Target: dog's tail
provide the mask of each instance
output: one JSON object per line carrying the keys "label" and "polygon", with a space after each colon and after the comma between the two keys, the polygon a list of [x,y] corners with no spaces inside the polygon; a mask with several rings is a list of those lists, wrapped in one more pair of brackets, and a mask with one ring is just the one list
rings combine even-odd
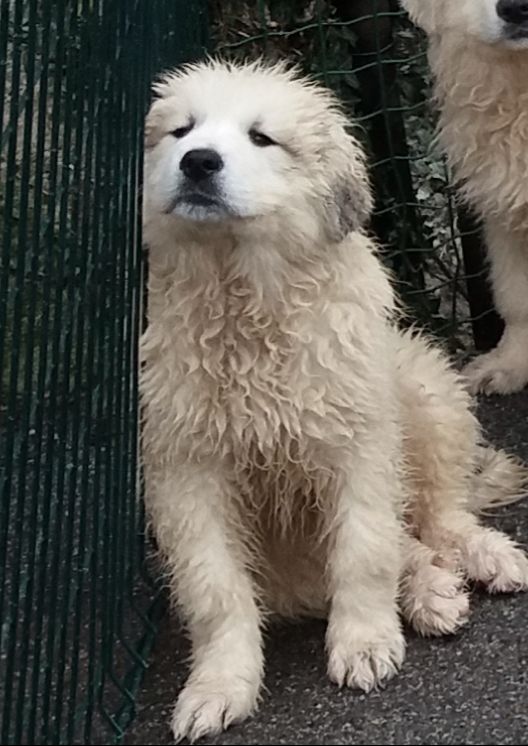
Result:
{"label": "dog's tail", "polygon": [[476,470],[472,492],[472,508],[477,512],[482,512],[487,509],[509,504],[517,501],[528,495],[528,467],[519,460],[502,450],[487,446],[481,446],[479,450]]}

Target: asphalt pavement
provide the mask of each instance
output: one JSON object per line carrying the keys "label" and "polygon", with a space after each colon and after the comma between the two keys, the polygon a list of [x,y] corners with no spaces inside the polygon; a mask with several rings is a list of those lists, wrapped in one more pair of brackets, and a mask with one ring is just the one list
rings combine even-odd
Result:
{"label": "asphalt pavement", "polygon": [[[366,695],[338,689],[328,681],[325,673],[324,624],[315,622],[274,627],[268,631],[266,650],[266,689],[258,714],[220,736],[201,742],[211,744],[528,744],[528,594],[494,598],[475,592],[470,623],[454,637],[435,640],[420,639],[409,630],[407,656],[401,673],[383,690]],[[171,735],[167,724],[173,702],[185,678],[188,649],[175,619],[166,618],[163,623],[138,702],[138,711],[125,740],[125,744],[171,744]],[[516,396],[491,398],[480,403],[479,413],[489,439],[496,444],[514,451],[528,462],[528,392]],[[501,511],[492,521],[528,546],[528,499]]]}

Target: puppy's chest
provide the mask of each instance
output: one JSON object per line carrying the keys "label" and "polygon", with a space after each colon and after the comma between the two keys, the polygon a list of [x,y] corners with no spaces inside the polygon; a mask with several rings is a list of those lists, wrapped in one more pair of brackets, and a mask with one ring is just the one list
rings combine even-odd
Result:
{"label": "puppy's chest", "polygon": [[203,297],[192,305],[169,304],[164,308],[156,308],[142,344],[144,361],[143,390],[158,428],[163,428],[174,438],[190,436],[194,443],[201,442],[206,450],[220,447],[238,451],[242,442],[249,451],[255,447],[271,453],[284,438],[291,442],[307,434],[327,409],[323,404],[325,383],[313,352],[314,332],[312,316],[301,309],[292,309],[287,316],[265,312],[252,297],[234,289],[213,300]]}
{"label": "puppy's chest", "polygon": [[226,405],[232,405],[241,398],[252,398],[266,395],[273,390],[276,397],[286,393],[292,382],[292,376],[299,367],[299,359],[302,355],[299,327],[301,323],[294,313],[286,322],[275,315],[267,313],[243,295],[239,297],[233,290],[215,304],[205,304],[196,314],[196,322],[191,325],[191,334],[181,334],[176,331],[178,338],[184,338],[186,343],[181,349],[181,361],[185,377],[186,361],[194,361],[199,385],[216,397]]}

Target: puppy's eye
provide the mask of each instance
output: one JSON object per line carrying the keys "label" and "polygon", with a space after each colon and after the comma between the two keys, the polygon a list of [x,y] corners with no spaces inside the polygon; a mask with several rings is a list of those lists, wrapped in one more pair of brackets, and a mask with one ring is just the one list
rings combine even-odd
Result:
{"label": "puppy's eye", "polygon": [[249,137],[253,144],[259,147],[266,147],[278,144],[272,138],[265,134],[253,128],[249,132]]}
{"label": "puppy's eye", "polygon": [[192,130],[194,126],[194,122],[190,122],[190,123],[182,127],[177,128],[169,133],[179,140],[180,139],[186,136]]}

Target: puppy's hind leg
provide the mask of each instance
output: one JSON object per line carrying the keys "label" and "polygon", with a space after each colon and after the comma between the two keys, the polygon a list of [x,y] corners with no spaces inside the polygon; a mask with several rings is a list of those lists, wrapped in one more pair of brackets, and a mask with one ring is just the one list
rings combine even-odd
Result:
{"label": "puppy's hind leg", "polygon": [[207,734],[211,735],[248,716],[256,706],[263,670],[259,611],[255,601],[251,579],[245,568],[245,551],[242,541],[228,519],[230,486],[222,476],[221,468],[187,465],[174,472],[158,474],[150,480],[147,502],[154,529],[171,574],[171,590],[177,598],[189,630],[192,646],[192,664],[190,676],[179,698],[173,715],[172,726],[176,742],[186,737],[193,741]]}
{"label": "puppy's hind leg", "polygon": [[[496,480],[491,472],[474,475],[478,462],[478,430],[470,412],[466,409],[466,416],[455,417],[450,420],[444,403],[442,412],[436,412],[443,417],[436,426],[431,421],[421,463],[414,463],[419,475],[412,521],[415,531],[423,543],[437,554],[435,563],[462,574],[468,579],[483,585],[489,592],[513,592],[528,589],[528,559],[522,550],[508,537],[498,530],[482,526],[476,513],[480,504],[479,497],[471,494],[480,485],[484,492],[484,498],[493,501],[495,492],[497,501],[508,500],[508,495],[502,495],[493,487]],[[506,484],[511,485],[517,480],[519,466],[511,461],[511,471],[507,472],[508,461],[503,458],[494,462]],[[434,414],[434,406],[429,402],[430,414]],[[427,417],[427,408],[423,407],[422,416]]]}
{"label": "puppy's hind leg", "polygon": [[405,548],[405,570],[402,581],[400,601],[403,615],[418,633],[424,636],[435,636],[453,633],[466,622],[469,612],[469,597],[464,588],[464,579],[463,575],[438,564],[438,556],[434,551],[413,537],[408,537]]}
{"label": "puppy's hind leg", "polygon": [[432,548],[443,554],[446,546],[456,550],[458,558],[458,566],[468,579],[480,584],[490,593],[508,593],[528,590],[528,558],[522,549],[511,539],[500,531],[480,525],[477,517],[466,509],[457,511],[446,511],[423,526],[423,540]]}
{"label": "puppy's hind leg", "polygon": [[497,489],[498,474],[507,487],[506,494],[519,480],[519,465],[502,458],[487,459],[486,472],[477,473],[482,464],[479,424],[470,410],[470,400],[457,375],[436,350],[430,349],[424,341],[407,337],[403,339],[407,346],[402,348],[401,365],[410,481],[414,495],[410,510],[410,519],[414,534],[437,555],[435,563],[453,571],[463,573],[468,579],[481,583],[491,592],[523,590],[528,586],[528,560],[522,551],[506,536],[499,531],[481,526],[475,512],[480,500],[472,495],[472,490],[480,484],[488,501],[506,501],[508,496]]}

